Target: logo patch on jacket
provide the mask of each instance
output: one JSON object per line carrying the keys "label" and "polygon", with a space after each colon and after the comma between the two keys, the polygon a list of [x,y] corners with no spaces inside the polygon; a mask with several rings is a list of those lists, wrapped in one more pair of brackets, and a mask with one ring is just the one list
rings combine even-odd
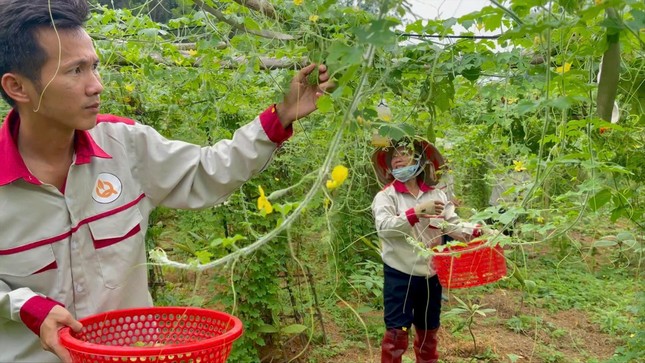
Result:
{"label": "logo patch on jacket", "polygon": [[108,173],[100,173],[97,178],[92,192],[92,197],[96,202],[104,204],[110,203],[114,201],[121,195],[122,189],[122,185],[120,180],[115,175]]}

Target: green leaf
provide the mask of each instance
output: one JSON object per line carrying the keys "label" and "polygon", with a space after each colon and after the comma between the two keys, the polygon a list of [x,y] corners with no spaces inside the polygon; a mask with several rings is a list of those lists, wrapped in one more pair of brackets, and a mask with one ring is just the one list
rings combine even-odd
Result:
{"label": "green leaf", "polygon": [[532,292],[537,290],[537,285],[535,281],[526,279],[524,281],[525,288],[526,286],[527,291]]}
{"label": "green leaf", "polygon": [[206,264],[210,262],[212,257],[215,256],[210,252],[205,250],[195,251],[195,255],[200,263],[202,264]]}
{"label": "green leaf", "polygon": [[616,236],[617,240],[621,242],[627,241],[630,240],[635,240],[635,237],[629,232],[619,232]]}
{"label": "green leaf", "polygon": [[160,30],[156,28],[145,28],[147,29],[142,29],[138,31],[138,35],[139,35],[152,38],[156,37],[159,34]]}
{"label": "green leaf", "polygon": [[368,306],[361,306],[356,309],[357,314],[358,313],[361,314],[368,313],[374,311],[374,310],[372,307]]}
{"label": "green leaf", "polygon": [[606,17],[606,18],[602,20],[599,24],[600,26],[608,28],[607,29],[607,34],[612,35],[620,33],[625,27],[624,24],[621,19],[616,18],[612,17]]}
{"label": "green leaf", "polygon": [[626,22],[627,26],[633,30],[638,31],[644,28],[645,28],[645,12],[637,9],[633,9],[630,11],[634,19],[630,21]]}
{"label": "green leaf", "polygon": [[571,97],[565,96],[561,96],[554,99],[549,100],[546,104],[551,107],[563,110],[565,110],[571,107],[573,103]]}
{"label": "green leaf", "polygon": [[464,313],[468,311],[467,310],[462,308],[454,308],[445,313],[447,314],[445,315],[459,315]]}
{"label": "green leaf", "polygon": [[589,206],[591,210],[592,211],[596,211],[599,209],[611,200],[612,195],[612,191],[611,190],[606,188],[602,190],[592,197],[589,202]]}
{"label": "green leaf", "polygon": [[265,324],[256,328],[256,331],[262,333],[270,333],[268,334],[274,333],[278,333],[279,331],[277,328],[272,325]]}
{"label": "green leaf", "polygon": [[250,30],[258,31],[262,29],[260,27],[257,23],[257,22],[250,17],[245,17],[243,23],[246,28]]}
{"label": "green leaf", "polygon": [[292,324],[281,329],[281,332],[285,334],[297,334],[301,333],[307,329],[307,326],[299,324]]}
{"label": "green leaf", "polygon": [[470,68],[465,68],[461,73],[462,76],[468,80],[472,82],[476,81],[479,77],[481,73],[481,67],[468,67]]}
{"label": "green leaf", "polygon": [[526,114],[527,113],[536,111],[539,107],[540,106],[539,102],[524,99],[520,101],[519,101],[516,107],[517,110],[520,115]]}
{"label": "green leaf", "polygon": [[354,33],[356,36],[359,43],[364,44],[371,44],[377,46],[383,46],[394,45],[398,38],[397,36],[390,28],[399,23],[388,19],[382,19],[373,22],[367,27],[355,29]]}
{"label": "green leaf", "polygon": [[404,124],[386,124],[382,125],[379,129],[379,134],[382,136],[386,136],[393,140],[398,140],[404,137],[413,137],[415,133],[414,127],[408,124]]}
{"label": "green leaf", "polygon": [[616,241],[606,240],[597,240],[599,241],[595,241],[592,245],[594,247],[612,247],[617,245],[617,243]]}
{"label": "green leaf", "polygon": [[457,24],[457,19],[452,17],[443,21],[443,27],[447,30],[443,32],[445,33],[444,34],[448,33],[452,33],[451,27]]}
{"label": "green leaf", "polygon": [[617,208],[613,209],[610,217],[610,219],[612,222],[616,222],[620,217],[624,216],[629,217],[629,214],[627,210],[623,207],[619,207]]}
{"label": "green leaf", "polygon": [[343,43],[339,42],[334,42],[328,49],[328,53],[327,62],[342,61],[345,65],[356,64],[360,64],[362,61],[362,51],[360,47],[351,47]]}
{"label": "green leaf", "polygon": [[567,12],[571,14],[575,14],[576,11],[579,10],[579,1],[577,0],[560,0],[560,4]]}
{"label": "green leaf", "polygon": [[407,25],[405,29],[406,32],[411,33],[417,33],[419,34],[423,32],[423,21],[424,20],[420,19],[408,25]]}
{"label": "green leaf", "polygon": [[328,95],[324,95],[317,99],[317,106],[318,110],[322,113],[329,113],[333,111],[334,109],[333,100]]}
{"label": "green leaf", "polygon": [[482,316],[486,316],[486,314],[490,314],[496,312],[496,309],[489,308],[485,309],[480,309],[475,312]]}

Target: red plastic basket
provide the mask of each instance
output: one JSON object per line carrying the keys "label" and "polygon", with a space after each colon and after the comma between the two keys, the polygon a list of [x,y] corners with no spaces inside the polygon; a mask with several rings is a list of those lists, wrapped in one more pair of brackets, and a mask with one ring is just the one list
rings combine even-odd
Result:
{"label": "red plastic basket", "polygon": [[243,330],[241,321],[234,316],[218,311],[189,307],[152,307],[118,310],[90,316],[80,320],[83,325],[81,332],[75,333],[68,327],[60,330],[60,343],[69,350],[74,363],[131,362],[183,363],[225,363],[230,353],[233,341],[241,336]]}
{"label": "red plastic basket", "polygon": [[450,254],[435,255],[433,260],[434,264],[434,268],[437,274],[441,285],[445,288],[464,288],[482,285],[497,281],[506,275],[507,270],[504,255],[502,248],[498,245],[494,247],[482,246],[485,241],[470,242],[467,246],[454,246],[447,249]]}

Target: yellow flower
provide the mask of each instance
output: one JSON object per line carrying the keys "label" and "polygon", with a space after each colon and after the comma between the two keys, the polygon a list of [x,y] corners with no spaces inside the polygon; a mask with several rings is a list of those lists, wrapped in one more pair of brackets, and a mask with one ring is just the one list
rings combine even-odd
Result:
{"label": "yellow flower", "polygon": [[260,211],[264,211],[265,214],[269,214],[273,212],[273,208],[271,204],[268,200],[262,187],[258,186],[259,191],[260,195],[258,198],[257,203],[257,207]]}
{"label": "yellow flower", "polygon": [[342,165],[337,165],[333,170],[331,175],[332,179],[332,180],[336,181],[339,185],[341,184],[347,179],[348,175],[348,168]]}
{"label": "yellow flower", "polygon": [[326,186],[329,190],[333,190],[337,188],[339,186],[337,182],[333,180],[327,180],[326,185]]}
{"label": "yellow flower", "polygon": [[541,217],[537,217],[536,220],[538,223],[543,224],[544,224],[545,221],[543,217],[539,216]]}
{"label": "yellow flower", "polygon": [[518,100],[518,98],[516,97],[508,97],[506,100],[508,105],[509,104],[513,104],[517,102]]}
{"label": "yellow flower", "polygon": [[135,87],[133,84],[126,84],[124,88],[125,88],[126,91],[130,92],[134,91]]}
{"label": "yellow flower", "polygon": [[556,68],[556,73],[563,74],[571,70],[571,64],[566,62],[565,61],[564,65]]}
{"label": "yellow flower", "polygon": [[319,20],[319,16],[317,15],[310,15],[309,18],[310,21],[313,22],[317,22]]}
{"label": "yellow flower", "polygon": [[196,56],[197,55],[197,51],[193,49],[191,49],[186,52],[192,57]]}
{"label": "yellow flower", "polygon": [[526,166],[525,168],[522,161],[513,160],[514,169],[516,172],[520,172],[526,170]]}
{"label": "yellow flower", "polygon": [[336,165],[332,171],[331,176],[331,180],[327,180],[326,187],[330,190],[336,189],[347,179],[349,171],[345,166],[341,165]]}
{"label": "yellow flower", "polygon": [[598,5],[602,4],[602,0],[595,0],[595,4]]}
{"label": "yellow flower", "polygon": [[293,3],[297,6],[299,6],[303,4],[304,0],[293,0]]}

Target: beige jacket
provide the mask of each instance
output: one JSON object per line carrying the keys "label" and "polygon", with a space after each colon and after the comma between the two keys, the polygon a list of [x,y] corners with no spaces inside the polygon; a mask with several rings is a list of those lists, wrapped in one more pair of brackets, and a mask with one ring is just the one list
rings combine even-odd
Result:
{"label": "beige jacket", "polygon": [[56,356],[42,349],[37,335],[42,322],[54,304],[62,304],[78,319],[97,313],[115,309],[148,306],[152,303],[147,287],[146,251],[144,241],[149,215],[156,206],[191,209],[210,206],[222,202],[244,182],[266,167],[277,147],[291,135],[291,129],[284,130],[272,106],[252,122],[236,131],[231,140],[223,140],[210,147],[201,147],[183,142],[167,140],[153,129],[130,120],[109,115],[99,115],[96,127],[89,131],[77,131],[74,162],[69,171],[64,194],[52,185],[43,184],[29,172],[16,148],[16,139],[20,121],[16,112],[10,112],[0,129],[0,260],[0,362],[60,362]]}
{"label": "beige jacket", "polygon": [[[460,241],[466,241],[479,235],[480,231],[474,224],[462,223],[442,189],[430,187],[421,182],[420,193],[415,197],[409,192],[404,184],[398,181],[394,181],[378,193],[373,200],[372,207],[377,232],[382,245],[381,253],[383,262],[389,266],[399,271],[410,275],[431,277],[435,275],[431,262],[421,254],[428,247],[436,246],[441,243],[443,234],[447,234]],[[430,200],[439,200],[447,204],[440,218],[418,218],[414,211],[414,207],[418,204]]]}

